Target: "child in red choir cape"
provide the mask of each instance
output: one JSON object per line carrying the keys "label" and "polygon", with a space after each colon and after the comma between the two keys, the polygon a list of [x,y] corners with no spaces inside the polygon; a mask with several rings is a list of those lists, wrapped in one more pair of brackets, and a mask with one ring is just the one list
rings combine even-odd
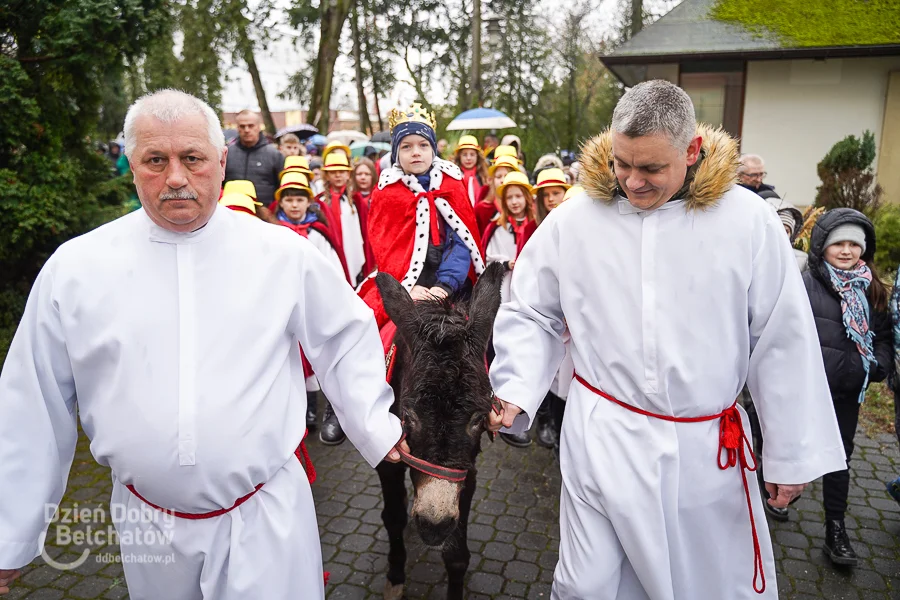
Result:
{"label": "child in red choir cape", "polygon": [[326,214],[342,248],[352,282],[355,286],[374,269],[372,256],[367,233],[368,203],[360,200],[354,200],[349,190],[351,167],[345,151],[337,146],[327,153],[324,159],[325,187],[324,191],[316,197],[317,202],[327,209]]}
{"label": "child in red choir cape", "polygon": [[298,173],[288,173],[282,178],[280,187],[275,191],[275,201],[277,205],[275,216],[279,225],[286,226],[310,241],[336,270],[350,282],[347,266],[340,251],[340,246],[329,226],[329,221],[319,205],[312,201],[312,191],[304,174]]}
{"label": "child in red choir cape", "polygon": [[[374,162],[367,158],[360,158],[353,168],[351,177],[352,195],[355,205],[360,206],[364,201],[366,208],[371,208],[372,193],[374,189],[377,175],[377,170]],[[367,237],[367,231],[363,231],[363,235]]]}
{"label": "child in red choir cape", "polygon": [[488,164],[475,137],[470,135],[464,135],[460,139],[455,152],[455,162],[463,172],[463,184],[471,205],[475,205],[481,195],[482,187],[488,184]]}
{"label": "child in red choir cape", "polygon": [[532,187],[526,175],[518,171],[512,171],[506,175],[502,183],[497,189],[497,195],[500,199],[501,212],[487,227],[482,240],[488,262],[503,262],[508,270],[501,287],[501,303],[510,300],[510,283],[516,260],[525,244],[537,227]]}
{"label": "child in red choir cape", "polygon": [[510,156],[499,156],[493,163],[489,169],[489,185],[483,188],[479,202],[474,206],[474,210],[480,234],[483,235],[491,221],[500,214],[500,199],[496,192],[497,188],[502,184],[503,180],[508,173],[518,170],[518,160]]}

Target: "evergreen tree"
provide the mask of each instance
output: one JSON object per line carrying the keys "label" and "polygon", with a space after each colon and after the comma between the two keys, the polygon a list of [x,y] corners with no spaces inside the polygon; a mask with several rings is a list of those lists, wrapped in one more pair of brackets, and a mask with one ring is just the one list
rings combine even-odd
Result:
{"label": "evergreen tree", "polygon": [[0,104],[4,107],[0,114],[0,345],[3,349],[19,319],[30,284],[47,257],[63,242],[121,213],[128,193],[127,182],[111,178],[111,164],[106,157],[98,155],[93,137],[102,114],[100,108],[111,82],[125,71],[125,61],[133,60],[161,34],[167,14],[163,0],[31,0],[10,3],[0,14]]}

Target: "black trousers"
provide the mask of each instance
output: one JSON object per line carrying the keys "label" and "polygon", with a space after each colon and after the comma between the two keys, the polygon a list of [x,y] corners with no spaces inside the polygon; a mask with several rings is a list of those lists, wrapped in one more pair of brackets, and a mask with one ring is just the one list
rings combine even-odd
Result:
{"label": "black trousers", "polygon": [[[849,468],[824,475],[823,479],[825,515],[827,520],[842,520],[846,512],[850,480]],[[853,439],[857,429],[860,406],[857,397],[832,397],[833,404],[847,460],[848,466],[854,449]]]}
{"label": "black trousers", "polygon": [[745,387],[742,392],[743,398],[743,404],[749,418],[754,452],[756,458],[757,466],[756,473],[760,490],[765,501],[770,497],[766,490],[762,464],[763,440],[758,414],[750,396],[749,390]]}
{"label": "black trousers", "polygon": [[[846,513],[850,479],[849,468],[839,471],[827,474],[823,477],[824,497],[824,506],[827,520],[843,520]],[[853,439],[857,428],[860,405],[857,398],[833,398],[833,403],[848,464],[854,449]],[[770,498],[765,489],[764,477],[761,460],[763,449],[763,440],[758,416],[755,407],[749,399],[749,393],[744,393],[745,407],[750,421],[755,453],[758,461],[757,475],[764,499]]]}
{"label": "black trousers", "polygon": [[554,423],[555,429],[557,434],[557,438],[560,439],[563,420],[567,401],[553,394],[549,394],[552,396],[550,403],[550,408]]}

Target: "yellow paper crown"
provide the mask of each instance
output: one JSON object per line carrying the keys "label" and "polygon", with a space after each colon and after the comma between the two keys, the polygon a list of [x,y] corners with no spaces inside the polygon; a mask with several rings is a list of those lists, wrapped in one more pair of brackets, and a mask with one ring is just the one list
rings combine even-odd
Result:
{"label": "yellow paper crown", "polygon": [[422,107],[420,103],[414,103],[405,110],[399,110],[395,107],[389,114],[389,126],[392,131],[397,125],[407,122],[419,122],[427,125],[436,130],[436,120],[434,112],[430,113]]}

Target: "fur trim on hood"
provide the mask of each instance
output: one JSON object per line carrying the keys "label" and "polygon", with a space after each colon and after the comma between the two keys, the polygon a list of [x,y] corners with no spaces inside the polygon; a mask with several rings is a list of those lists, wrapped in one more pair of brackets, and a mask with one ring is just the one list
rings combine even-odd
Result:
{"label": "fur trim on hood", "polygon": [[[685,198],[686,210],[704,210],[715,205],[728,190],[736,183],[739,155],[736,142],[722,129],[699,123],[696,134],[702,137],[702,157],[696,165],[693,178]],[[612,167],[612,130],[607,130],[584,143],[580,157],[582,165],[580,176],[581,183],[591,198],[609,203],[614,201],[618,193],[619,186]]]}

